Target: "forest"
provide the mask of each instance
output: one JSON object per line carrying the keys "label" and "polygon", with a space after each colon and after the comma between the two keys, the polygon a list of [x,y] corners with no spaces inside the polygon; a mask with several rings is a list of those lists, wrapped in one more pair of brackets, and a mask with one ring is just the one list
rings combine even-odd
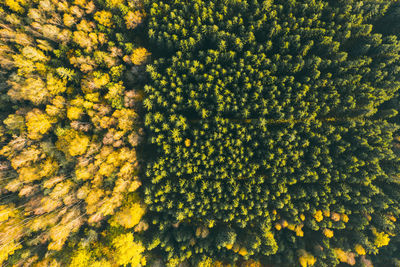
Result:
{"label": "forest", "polygon": [[112,267],[117,266],[215,267],[400,266],[400,0],[27,0],[0,0],[0,266],[33,266]]}

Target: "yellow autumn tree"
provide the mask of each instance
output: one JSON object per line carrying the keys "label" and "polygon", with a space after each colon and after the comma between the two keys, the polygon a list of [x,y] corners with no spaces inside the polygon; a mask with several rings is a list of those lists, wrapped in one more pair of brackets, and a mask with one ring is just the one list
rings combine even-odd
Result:
{"label": "yellow autumn tree", "polygon": [[309,253],[304,250],[300,250],[299,253],[299,262],[301,266],[302,267],[306,267],[315,265],[316,259],[313,255]]}
{"label": "yellow autumn tree", "polygon": [[314,219],[318,222],[322,221],[323,219],[323,214],[321,210],[317,210],[314,214]]}
{"label": "yellow autumn tree", "polygon": [[[130,203],[126,195],[136,190],[141,184],[137,175],[138,167],[135,150],[131,145],[128,136],[137,136],[135,124],[138,115],[129,102],[131,98],[126,92],[126,64],[122,58],[130,58],[137,45],[130,41],[128,30],[143,21],[144,13],[140,1],[116,0],[106,0],[101,3],[91,0],[5,0],[0,2],[0,63],[5,97],[0,102],[8,104],[12,100],[12,107],[2,107],[4,124],[0,125],[1,156],[0,169],[1,199],[16,201],[18,207],[10,205],[0,205],[0,265],[31,266],[88,266],[101,267],[144,264],[145,260],[140,254],[144,249],[141,243],[134,242],[131,236],[122,235],[111,244],[108,237],[101,240],[79,233],[79,239],[69,238],[76,235],[83,225],[88,225],[94,232],[110,218],[115,218],[119,229],[130,228],[134,231],[147,228],[146,222],[140,221],[146,207],[139,200]],[[67,259],[70,253],[64,253],[67,244],[77,250],[72,253],[72,260]],[[130,92],[137,96],[136,89],[130,88]],[[42,249],[40,256],[36,251],[39,245]],[[92,243],[103,243],[93,249]],[[22,253],[14,252],[23,247]],[[55,259],[54,254],[63,256]],[[8,263],[9,255],[14,255]]]}
{"label": "yellow autumn tree", "polygon": [[94,18],[97,22],[106,27],[111,27],[113,26],[112,17],[112,13],[108,11],[103,10],[95,13]]}
{"label": "yellow autumn tree", "polygon": [[375,237],[374,244],[377,248],[383,247],[388,245],[390,241],[389,235],[384,232],[377,232],[376,229],[373,229],[373,233]]}
{"label": "yellow autumn tree", "polygon": [[328,238],[332,238],[334,234],[332,230],[326,228],[326,229],[323,230],[323,234]]}
{"label": "yellow autumn tree", "polygon": [[146,62],[147,59],[150,54],[145,47],[141,47],[134,50],[131,56],[131,60],[134,65],[141,65]]}
{"label": "yellow autumn tree", "polygon": [[39,139],[50,130],[55,120],[49,116],[38,109],[34,109],[26,114],[26,124],[28,132],[28,137],[32,139]]}
{"label": "yellow autumn tree", "polygon": [[207,257],[204,258],[204,259],[197,263],[199,264],[196,266],[201,267],[212,267],[213,265],[213,260],[211,258]]}
{"label": "yellow autumn tree", "polygon": [[91,252],[86,249],[82,248],[74,252],[74,253],[71,260],[70,267],[86,267],[90,265],[91,257]]}
{"label": "yellow autumn tree", "polygon": [[359,244],[356,244],[355,247],[355,249],[354,249],[357,254],[360,255],[366,255],[366,252],[363,246]]}
{"label": "yellow autumn tree", "polygon": [[130,11],[126,14],[125,18],[125,22],[128,29],[132,29],[138,26],[144,20],[144,16],[143,13],[138,10],[134,10],[136,11]]}
{"label": "yellow autumn tree", "polygon": [[23,13],[25,9],[23,7],[24,1],[22,0],[5,0],[5,4],[12,10],[19,13]]}
{"label": "yellow autumn tree", "polygon": [[125,266],[129,264],[132,266],[138,266],[146,264],[146,259],[142,254],[145,250],[144,246],[139,242],[135,242],[132,233],[128,233],[126,234],[122,234],[113,239],[112,244],[115,249],[115,254],[114,256],[117,264]]}
{"label": "yellow autumn tree", "polygon": [[65,130],[59,129],[58,134],[59,137],[57,142],[56,143],[56,147],[61,151],[70,156],[76,156],[81,155],[85,153],[89,145],[90,141],[89,137],[73,129]]}
{"label": "yellow autumn tree", "polygon": [[121,210],[116,213],[110,221],[111,225],[114,226],[120,225],[126,228],[131,228],[137,225],[140,221],[145,212],[145,207],[138,202],[135,202],[127,201],[127,203],[123,208],[122,206]]}

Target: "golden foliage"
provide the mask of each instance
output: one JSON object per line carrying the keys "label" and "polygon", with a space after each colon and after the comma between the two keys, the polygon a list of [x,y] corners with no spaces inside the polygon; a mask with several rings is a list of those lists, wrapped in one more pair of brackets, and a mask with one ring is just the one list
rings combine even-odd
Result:
{"label": "golden foliage", "polygon": [[115,226],[120,225],[126,228],[131,228],[137,225],[140,221],[145,212],[145,207],[143,206],[139,203],[130,202],[114,215],[110,222],[112,226]]}
{"label": "golden foliage", "polygon": [[134,65],[141,65],[146,62],[147,59],[150,54],[147,50],[146,48],[141,47],[134,50],[131,56],[131,60]]}
{"label": "golden foliage", "polygon": [[328,217],[330,217],[330,211],[328,210],[324,210],[323,212],[323,216]]}
{"label": "golden foliage", "polygon": [[0,265],[2,265],[5,260],[17,250],[23,247],[22,246],[20,240],[22,236],[24,229],[22,225],[22,221],[19,217],[19,214],[15,214],[15,216],[8,211],[7,210],[8,216],[9,221],[4,221],[0,223],[0,231],[1,235],[0,244]]}
{"label": "golden foliage", "polygon": [[118,118],[118,128],[125,132],[132,130],[133,130],[135,119],[136,121],[137,115],[133,110],[129,109],[120,109],[122,110],[117,110],[113,113],[113,117]]}
{"label": "golden foliage", "polygon": [[26,58],[35,62],[36,61],[48,61],[48,59],[40,49],[35,48],[31,46],[27,46],[22,49],[22,55]]}
{"label": "golden foliage", "polygon": [[334,251],[336,255],[340,262],[346,263],[350,265],[354,265],[356,263],[355,258],[355,254],[351,252],[346,252],[339,248],[335,248]]}
{"label": "golden foliage", "polygon": [[24,12],[24,8],[20,5],[25,2],[22,1],[24,0],[5,0],[5,4],[12,10],[19,13],[23,13]]}
{"label": "golden foliage", "polygon": [[[84,200],[87,202],[88,206],[91,206],[98,202],[100,198],[104,195],[104,191],[100,189],[96,189],[94,190],[90,190],[90,191],[86,199]],[[88,212],[91,213],[93,212]]]}
{"label": "golden foliage", "polygon": [[76,178],[80,180],[87,180],[91,178],[92,178],[93,174],[90,170],[89,168],[80,168],[78,167],[75,171]]}
{"label": "golden foliage", "polygon": [[378,248],[389,245],[390,240],[389,235],[384,232],[378,232],[374,229],[373,228],[373,233],[375,236],[374,245]]}
{"label": "golden foliage", "polygon": [[21,167],[23,168],[18,169],[19,179],[20,180],[24,182],[31,182],[42,179],[41,178],[41,176],[39,174],[39,169],[35,167]]}
{"label": "golden foliage", "polygon": [[56,146],[60,151],[64,151],[67,155],[74,156],[81,155],[85,153],[90,142],[89,137],[75,130],[71,129],[68,130],[62,131],[61,132],[58,141],[56,142]]}
{"label": "golden foliage", "polygon": [[71,120],[78,120],[81,116],[83,113],[83,109],[79,107],[73,106],[72,106],[67,109],[67,117]]}
{"label": "golden foliage", "polygon": [[345,214],[341,214],[341,220],[346,223],[349,221],[349,217]]}
{"label": "golden foliage", "polygon": [[2,222],[6,221],[11,217],[15,215],[15,211],[16,211],[12,204],[12,206],[0,205],[0,222]]}
{"label": "golden foliage", "polygon": [[339,221],[341,217],[340,218],[340,214],[334,212],[332,213],[331,214],[331,218],[332,220],[337,222],[338,221]]}
{"label": "golden foliage", "polygon": [[[108,38],[127,34],[123,28],[125,18],[131,17],[130,27],[143,21],[143,13],[135,1],[117,0],[107,0],[105,6],[89,0],[59,1],[47,0],[4,0],[0,8],[1,19],[0,40],[0,63],[5,71],[13,69],[5,87],[8,95],[20,108],[14,112],[14,107],[5,121],[5,127],[0,126],[0,132],[6,131],[14,136],[10,141],[2,139],[6,144],[1,148],[0,154],[7,158],[0,167],[6,166],[15,176],[3,180],[3,191],[20,197],[20,208],[9,206],[0,206],[0,264],[17,249],[21,248],[20,241],[24,241],[24,252],[16,265],[25,264],[31,266],[65,266],[66,258],[59,263],[52,259],[53,252],[43,253],[44,257],[33,254],[29,255],[31,247],[48,244],[48,250],[61,251],[71,234],[79,230],[82,223],[89,223],[93,228],[108,215],[113,215],[123,203],[127,203],[113,216],[122,226],[139,230],[147,228],[145,221],[138,227],[145,208],[139,201],[130,203],[125,197],[128,192],[136,190],[141,184],[137,176],[136,154],[128,142],[127,136],[134,134],[137,115],[130,105],[124,103],[126,92],[122,57],[130,57],[135,46],[127,40],[112,42]],[[100,257],[94,251],[81,249],[73,253],[72,266],[104,266],[145,263],[145,259],[140,255],[144,248],[128,236],[124,241],[103,245],[104,251],[108,250],[110,262]],[[109,143],[103,143],[104,132],[110,133]],[[144,61],[139,53],[137,60]],[[69,245],[76,245],[73,239]],[[115,29],[116,21],[120,27]]]}
{"label": "golden foliage", "polygon": [[328,238],[332,238],[333,236],[334,235],[332,230],[326,228],[326,229],[323,230],[323,234]]}
{"label": "golden foliage", "polygon": [[16,130],[23,131],[25,128],[25,122],[24,117],[20,115],[10,114],[3,122],[7,127],[8,129],[12,130]]}
{"label": "golden foliage", "polygon": [[319,210],[315,212],[314,215],[314,219],[318,222],[322,221],[323,219],[323,215],[321,210]]}
{"label": "golden foliage", "polygon": [[196,266],[201,267],[212,267],[213,265],[213,260],[211,258],[207,257],[206,258],[199,262],[198,261],[198,265]]}
{"label": "golden foliage", "polygon": [[65,92],[67,89],[67,81],[64,79],[60,79],[58,78],[54,75],[50,73],[48,75],[47,73],[46,83],[46,87],[50,94],[54,96]]}
{"label": "golden foliage", "polygon": [[108,0],[106,1],[107,5],[109,5],[111,7],[115,7],[119,5],[124,3],[124,0]]}
{"label": "golden foliage", "polygon": [[97,22],[106,27],[109,28],[113,26],[112,17],[112,16],[111,12],[103,10],[95,13],[94,18]]}
{"label": "golden foliage", "polygon": [[91,257],[91,252],[85,249],[79,249],[73,254],[71,262],[69,266],[72,267],[86,267],[90,265]]}
{"label": "golden foliage", "polygon": [[10,242],[5,244],[0,247],[0,264],[3,264],[4,261],[17,250],[23,247],[22,246],[22,245],[14,241],[12,241]]}
{"label": "golden foliage", "polygon": [[363,246],[359,244],[356,244],[355,247],[355,252],[359,255],[365,255],[366,253],[366,252]]}
{"label": "golden foliage", "polygon": [[47,132],[51,129],[52,125],[55,121],[50,117],[49,116],[38,109],[33,109],[33,110],[27,113],[26,117],[28,134],[29,138],[36,140],[42,138],[44,134],[49,133]]}
{"label": "golden foliage", "polygon": [[300,254],[299,261],[300,265],[303,267],[313,266],[314,265],[316,261],[315,257],[311,254],[307,252],[304,250],[300,250],[299,253]]}
{"label": "golden foliage", "polygon": [[241,247],[238,252],[238,254],[240,254],[242,256],[247,256],[248,254],[248,252],[246,248],[245,247]]}
{"label": "golden foliage", "polygon": [[302,230],[303,225],[297,225],[295,229],[296,236],[302,237],[304,236],[304,232]]}
{"label": "golden foliage", "polygon": [[144,18],[144,17],[143,13],[137,10],[135,11],[130,11],[126,14],[125,18],[125,22],[128,29],[133,29],[139,25],[140,24],[141,24]]}
{"label": "golden foliage", "polygon": [[185,142],[185,146],[188,147],[191,145],[191,140],[190,139],[186,139]]}
{"label": "golden foliage", "polygon": [[134,234],[130,233],[120,235],[113,239],[112,244],[115,249],[115,259],[117,264],[125,266],[129,264],[132,266],[136,266],[145,265],[146,261],[142,254],[145,249],[141,243],[133,241],[133,235]]}

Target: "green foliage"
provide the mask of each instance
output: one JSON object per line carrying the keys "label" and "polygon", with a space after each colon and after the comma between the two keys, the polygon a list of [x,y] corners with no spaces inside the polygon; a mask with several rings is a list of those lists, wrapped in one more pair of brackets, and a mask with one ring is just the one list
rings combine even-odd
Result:
{"label": "green foliage", "polygon": [[[146,1],[146,7],[149,18],[148,34],[157,59],[146,68],[152,81],[145,87],[144,107],[147,111],[145,123],[149,133],[149,141],[157,147],[157,159],[147,164],[145,198],[152,220],[149,230],[149,242],[169,260],[190,261],[194,264],[206,257],[230,262],[250,257],[283,264],[315,263],[331,267],[341,262],[352,263],[354,246],[359,243],[370,253],[378,252],[382,244],[373,233],[390,234],[398,228],[385,216],[399,216],[399,159],[393,149],[393,137],[398,127],[386,119],[397,115],[395,109],[379,110],[382,104],[395,98],[400,87],[400,43],[396,36],[383,33],[378,24],[394,11],[390,1],[287,1],[279,0],[257,1],[196,1]],[[186,232],[185,236],[171,235],[175,228]],[[208,235],[196,234],[197,227],[207,229]],[[150,235],[158,236],[156,243]],[[228,244],[234,235],[234,244]]]}

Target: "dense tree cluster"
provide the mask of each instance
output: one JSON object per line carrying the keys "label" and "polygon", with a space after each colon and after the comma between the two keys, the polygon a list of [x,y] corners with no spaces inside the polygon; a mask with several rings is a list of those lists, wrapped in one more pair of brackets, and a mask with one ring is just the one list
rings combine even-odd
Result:
{"label": "dense tree cluster", "polygon": [[334,266],[338,265],[383,266],[400,265],[400,114],[400,1],[386,0],[173,0],[2,0],[0,6],[0,266],[129,266],[238,266],[245,267],[278,266]]}
{"label": "dense tree cluster", "polygon": [[77,0],[73,1],[57,0],[8,0],[0,2],[1,121],[0,132],[1,144],[0,161],[0,264],[14,264],[27,266],[37,262],[41,266],[90,266],[111,266],[144,263],[143,246],[131,232],[146,229],[146,223],[141,221],[145,208],[136,193],[141,184],[138,175],[138,163],[135,150],[141,138],[142,132],[138,115],[141,98],[144,65],[150,53],[138,43],[136,32],[145,15],[140,2],[121,0]]}
{"label": "dense tree cluster", "polygon": [[397,4],[392,1],[312,0],[258,0],[168,1],[146,1],[146,10],[149,16],[148,35],[156,60],[146,67],[152,82],[144,88],[146,93],[143,103],[146,109],[145,124],[149,132],[149,142],[157,148],[156,159],[147,165],[144,193],[149,219],[148,248],[164,255],[171,267],[185,260],[200,266],[211,259],[229,263],[250,258],[275,264],[333,266],[341,263],[369,263],[368,255],[376,254],[400,231],[396,222],[400,212],[399,161],[395,137],[398,126],[390,118],[396,115],[398,106],[389,105],[389,101],[395,101],[400,84],[400,42],[397,37],[398,32],[385,29],[398,15]]}

